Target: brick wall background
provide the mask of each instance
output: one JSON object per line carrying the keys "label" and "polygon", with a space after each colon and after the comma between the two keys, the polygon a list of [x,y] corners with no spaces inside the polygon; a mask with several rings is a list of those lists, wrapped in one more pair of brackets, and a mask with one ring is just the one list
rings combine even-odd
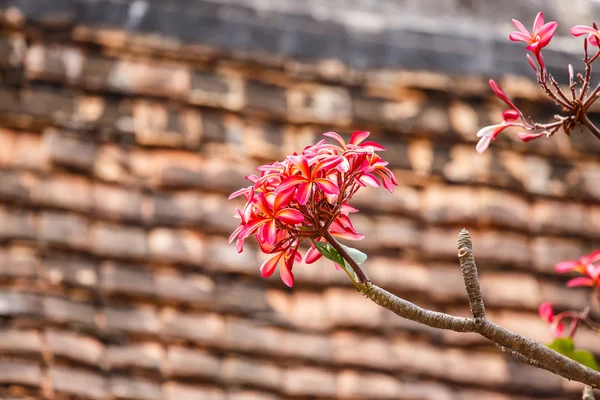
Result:
{"label": "brick wall background", "polygon": [[[352,19],[333,25],[324,17],[309,26],[305,15],[318,20],[318,9],[286,9],[300,2],[257,2],[149,1],[1,1],[0,68],[0,392],[1,398],[170,400],[373,399],[577,399],[581,386],[508,359],[476,336],[437,331],[402,320],[364,300],[328,262],[296,266],[297,285],[291,291],[275,278],[263,280],[257,271],[263,257],[249,244],[240,256],[226,240],[236,223],[228,194],[240,187],[256,165],[277,159],[316,140],[321,132],[367,130],[390,150],[384,154],[401,183],[392,196],[382,190],[364,191],[354,204],[364,212],[355,217],[357,228],[368,236],[357,246],[369,253],[368,272],[374,281],[399,295],[433,309],[467,316],[468,308],[456,257],[456,235],[462,226],[471,229],[489,318],[505,326],[547,343],[551,336],[535,310],[543,299],[561,308],[579,307],[587,301],[587,290],[564,289],[564,278],[553,273],[553,264],[598,247],[600,232],[600,144],[578,132],[524,145],[506,134],[483,156],[474,152],[476,130],[496,121],[502,108],[487,86],[487,77],[507,70],[500,83],[528,111],[541,118],[555,112],[526,77],[522,48],[514,44],[495,53],[474,51],[468,29],[449,39],[438,32],[406,49],[417,33],[399,33],[378,44],[360,47],[364,36],[353,36]],[[577,342],[600,354],[598,337],[582,331]],[[360,16],[377,14],[370,2],[345,3]],[[557,38],[559,50],[547,56],[557,62],[575,52]],[[452,43],[466,52],[458,56],[427,43]],[[465,18],[485,23],[490,3]],[[405,1],[414,18],[427,16]],[[523,9],[523,20],[532,19],[536,10]],[[487,44],[500,46],[492,29]],[[556,11],[559,1],[540,4]]]}

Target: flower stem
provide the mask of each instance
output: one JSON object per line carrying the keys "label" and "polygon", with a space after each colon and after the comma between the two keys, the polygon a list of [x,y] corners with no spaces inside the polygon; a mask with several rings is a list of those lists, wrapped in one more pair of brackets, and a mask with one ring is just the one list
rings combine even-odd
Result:
{"label": "flower stem", "polygon": [[331,245],[344,259],[353,270],[359,282],[355,282],[355,283],[359,289],[368,282],[370,281],[365,272],[361,269],[359,265],[335,238],[331,234],[328,230],[324,230],[321,234]]}
{"label": "flower stem", "polygon": [[583,125],[598,139],[600,140],[600,131],[588,117],[585,113],[582,120]]}

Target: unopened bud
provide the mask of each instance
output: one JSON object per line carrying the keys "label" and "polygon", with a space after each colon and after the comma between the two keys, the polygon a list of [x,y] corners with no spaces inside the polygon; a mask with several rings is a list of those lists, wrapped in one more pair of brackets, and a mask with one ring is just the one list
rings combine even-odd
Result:
{"label": "unopened bud", "polygon": [[526,55],[527,59],[527,60],[532,68],[536,73],[537,75],[538,69],[534,61],[530,55],[528,54]]}
{"label": "unopened bud", "polygon": [[572,85],[574,77],[574,72],[573,67],[570,63],[568,66],[569,78],[569,80]]}

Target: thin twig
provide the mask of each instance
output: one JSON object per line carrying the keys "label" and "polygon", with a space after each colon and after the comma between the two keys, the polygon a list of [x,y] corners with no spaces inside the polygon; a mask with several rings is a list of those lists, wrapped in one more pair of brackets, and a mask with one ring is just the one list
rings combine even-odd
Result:
{"label": "thin twig", "polygon": [[596,138],[600,140],[600,129],[598,129],[595,125],[589,118],[586,113],[584,114],[582,119],[582,123]]}
{"label": "thin twig", "polygon": [[477,270],[474,258],[472,252],[472,243],[470,235],[466,229],[462,229],[458,236],[458,256],[460,261],[462,273],[472,314],[475,319],[476,323],[480,324],[481,320],[485,318],[485,308],[478,278]]}

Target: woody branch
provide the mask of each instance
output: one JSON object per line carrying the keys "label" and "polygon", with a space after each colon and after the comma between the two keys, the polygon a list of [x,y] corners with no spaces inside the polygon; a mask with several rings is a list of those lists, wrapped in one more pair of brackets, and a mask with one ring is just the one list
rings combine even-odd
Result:
{"label": "woody branch", "polygon": [[[444,329],[460,332],[474,332],[488,339],[506,353],[520,361],[549,371],[571,380],[578,381],[594,387],[600,387],[600,373],[587,367],[560,354],[540,343],[504,328],[487,319],[485,315],[485,308],[478,278],[477,269],[473,255],[471,238],[467,230],[463,229],[460,233],[458,239],[458,255],[473,318],[459,317],[422,308],[383,289],[370,281],[364,282],[355,282],[358,289],[370,300],[402,317],[435,328]],[[351,266],[354,271],[361,270],[360,266],[347,254],[341,254]],[[336,239],[330,236],[326,239],[337,247]]]}

